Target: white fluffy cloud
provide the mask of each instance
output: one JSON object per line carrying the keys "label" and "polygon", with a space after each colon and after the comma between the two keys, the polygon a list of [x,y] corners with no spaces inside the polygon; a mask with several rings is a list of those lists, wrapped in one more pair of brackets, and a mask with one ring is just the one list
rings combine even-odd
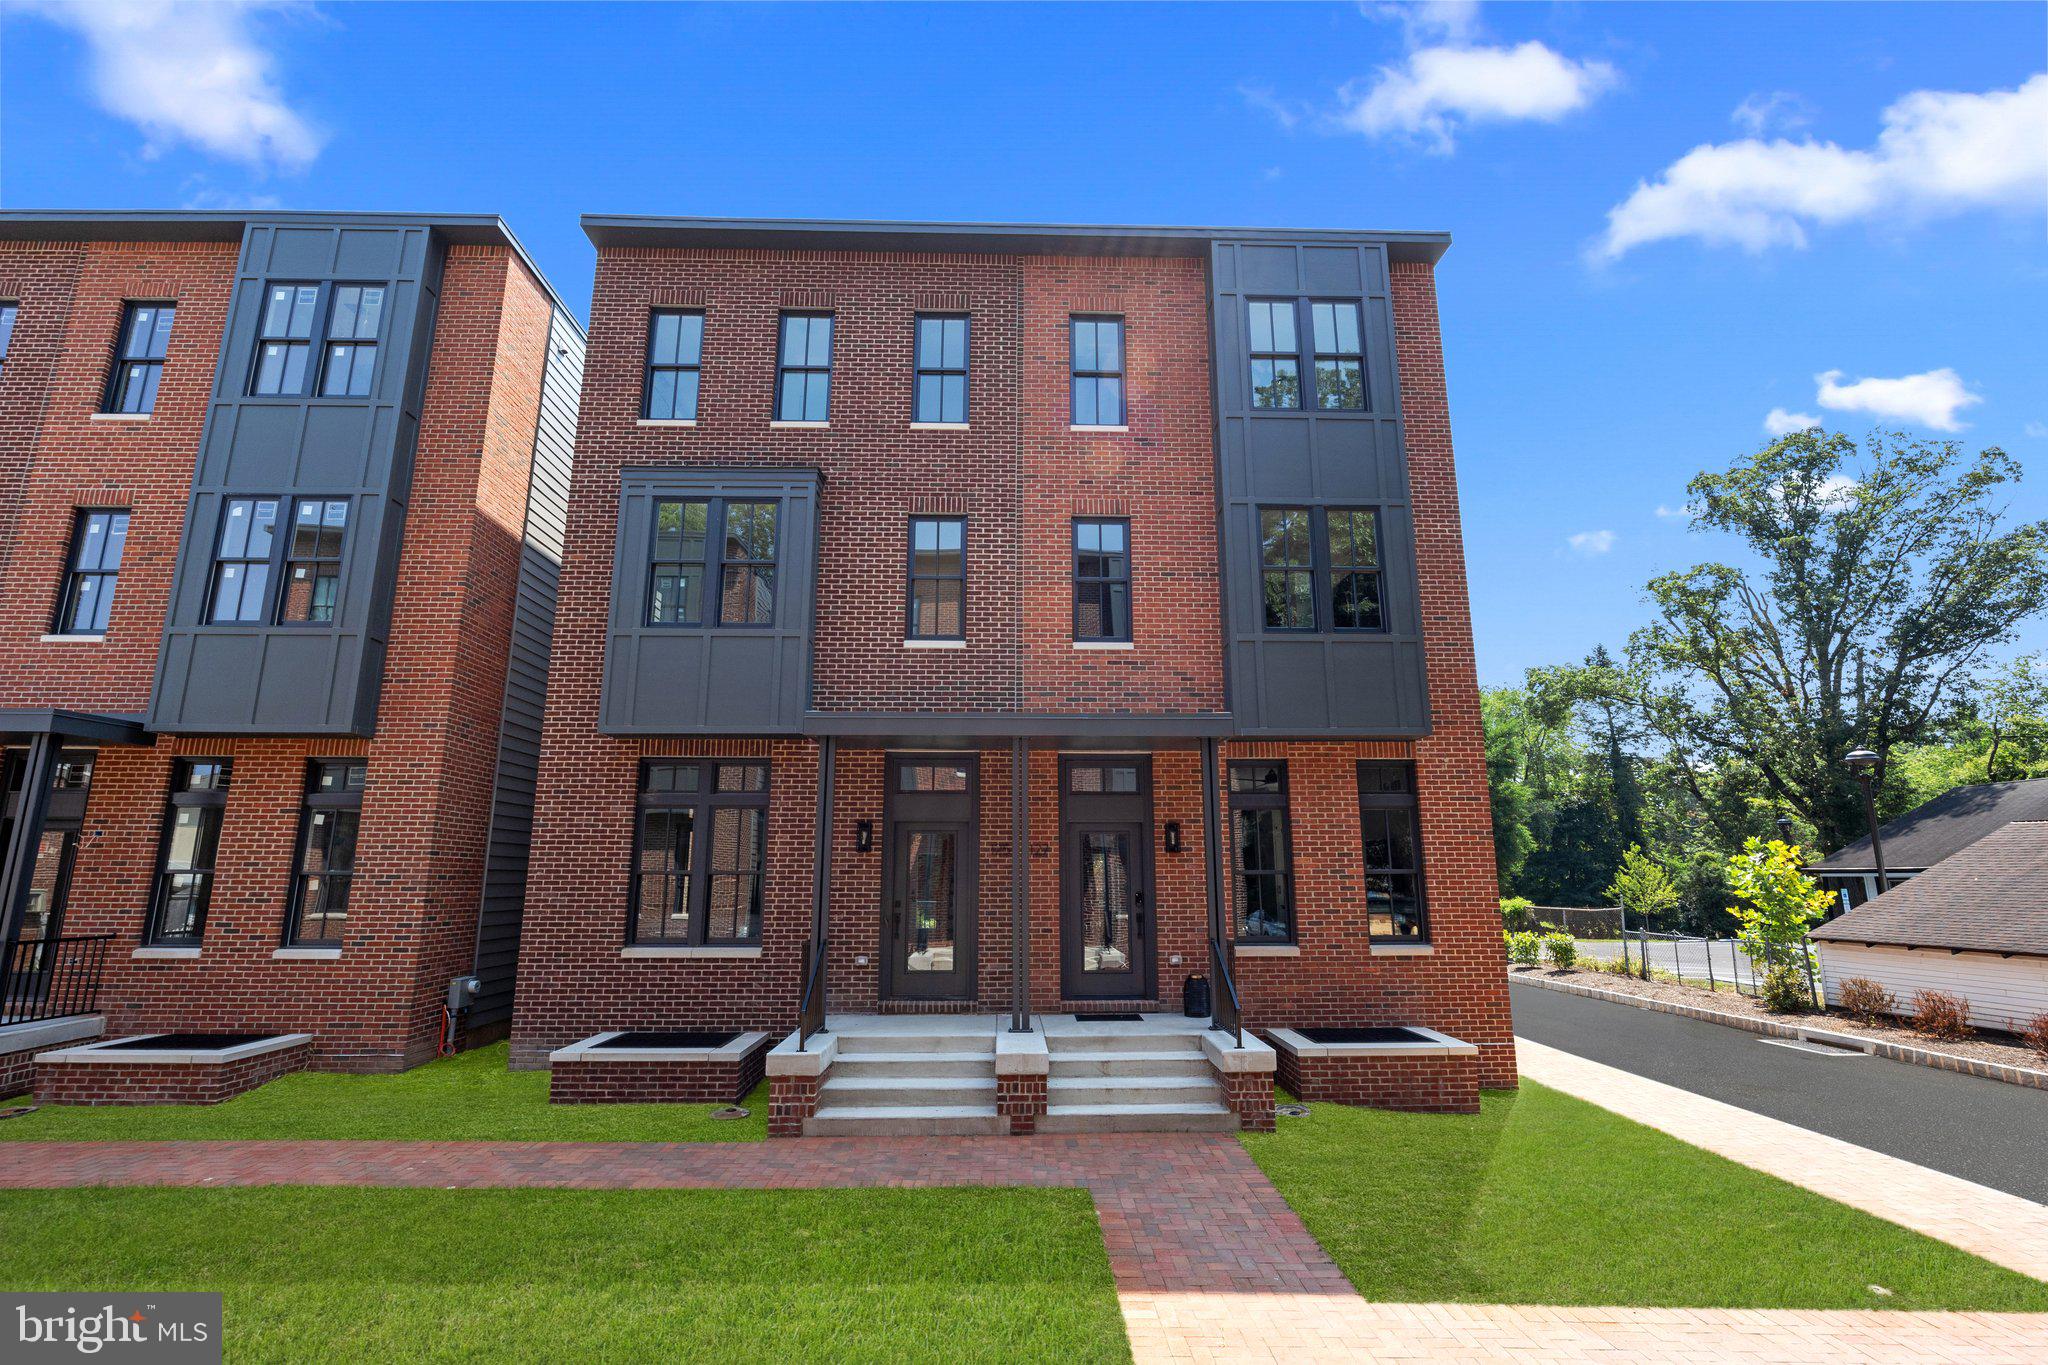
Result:
{"label": "white fluffy cloud", "polygon": [[1965,425],[1956,419],[1959,410],[1982,402],[1982,397],[1969,391],[1954,369],[1944,368],[1896,378],[1862,378],[1844,384],[1841,370],[1831,370],[1816,376],[1818,405],[1831,410],[1864,413],[1876,418],[1902,421],[1945,431],[1959,431]]}
{"label": "white fluffy cloud", "polygon": [[2024,434],[2030,438],[2039,439],[2048,438],[2048,424],[2036,421],[2028,421],[2024,427]]}
{"label": "white fluffy cloud", "polygon": [[2039,209],[2048,199],[2048,74],[2040,74],[2014,89],[1983,93],[1916,91],[1887,107],[1876,143],[1868,149],[1846,149],[1832,142],[1749,139],[1696,147],[1611,210],[1594,256],[1611,260],[1647,243],[1683,237],[1760,252],[1775,246],[1805,247],[1809,229],[1874,218],[1921,219],[1987,208]]}
{"label": "white fluffy cloud", "polygon": [[273,58],[263,45],[253,20],[258,11],[300,8],[277,0],[118,0],[66,3],[62,0],[31,0],[21,8],[79,33],[88,47],[93,92],[103,109],[140,127],[146,136],[145,154],[155,155],[174,143],[189,143],[213,155],[260,168],[302,169],[316,157],[325,139],[287,101],[275,78]]}
{"label": "white fluffy cloud", "polygon": [[1805,101],[1791,91],[1752,92],[1732,111],[1731,120],[1752,137],[1760,137],[1772,131],[1787,131],[1803,127],[1810,122],[1811,116]]}
{"label": "white fluffy cloud", "polygon": [[1536,41],[1527,41],[1512,47],[1443,45],[1417,48],[1398,66],[1383,67],[1371,82],[1349,84],[1341,93],[1340,126],[1371,136],[1400,135],[1418,137],[1440,154],[1454,150],[1457,131],[1472,123],[1525,121],[1554,122],[1587,105],[1618,80],[1613,66],[1597,60],[1575,61]]}
{"label": "white fluffy cloud", "polygon": [[1773,407],[1764,418],[1763,425],[1766,432],[1775,438],[1812,427],[1824,425],[1823,419],[1813,414],[1789,411],[1781,407]]}
{"label": "white fluffy cloud", "polygon": [[1567,538],[1568,545],[1575,553],[1589,557],[1606,554],[1614,547],[1617,537],[1613,530],[1602,529],[1571,534]]}

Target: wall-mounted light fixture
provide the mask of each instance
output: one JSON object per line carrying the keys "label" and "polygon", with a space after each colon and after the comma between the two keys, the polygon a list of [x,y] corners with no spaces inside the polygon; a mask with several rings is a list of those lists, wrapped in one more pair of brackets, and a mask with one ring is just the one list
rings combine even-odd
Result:
{"label": "wall-mounted light fixture", "polygon": [[856,851],[864,853],[869,852],[873,845],[873,829],[872,822],[868,820],[859,820],[856,825],[855,842]]}
{"label": "wall-mounted light fixture", "polygon": [[1167,821],[1164,826],[1164,848],[1169,853],[1178,853],[1182,851],[1182,839],[1181,826],[1178,821]]}

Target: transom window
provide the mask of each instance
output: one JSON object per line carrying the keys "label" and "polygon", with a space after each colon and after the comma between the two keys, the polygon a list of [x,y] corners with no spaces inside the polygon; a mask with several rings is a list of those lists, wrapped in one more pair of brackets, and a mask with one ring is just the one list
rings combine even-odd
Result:
{"label": "transom window", "polygon": [[687,421],[696,419],[700,382],[704,315],[701,311],[660,309],[650,315],[646,375],[642,416],[648,420]]}
{"label": "transom window", "polygon": [[298,857],[288,922],[287,943],[299,946],[339,946],[346,926],[356,859],[361,801],[366,778],[366,762],[360,759],[315,760],[310,766],[302,813]]}
{"label": "transom window", "polygon": [[651,626],[696,626],[705,624],[705,585],[716,574],[716,623],[720,625],[765,625],[773,623],[777,570],[779,502],[775,501],[663,498],[653,502],[646,621]]}
{"label": "transom window", "polygon": [[4,368],[5,361],[10,347],[18,310],[18,305],[12,302],[0,302],[0,368]]}
{"label": "transom window", "polygon": [[1127,641],[1132,639],[1129,522],[1123,519],[1085,518],[1073,522],[1074,556],[1074,638],[1079,641]]}
{"label": "transom window", "polygon": [[1071,762],[1068,768],[1068,791],[1079,794],[1127,794],[1141,792],[1140,770],[1136,765],[1125,763],[1105,763]]}
{"label": "transom window", "polygon": [[970,780],[967,766],[945,762],[926,763],[903,763],[897,767],[899,791],[910,793],[964,793],[968,791]]}
{"label": "transom window", "polygon": [[964,639],[965,568],[964,563],[965,519],[954,517],[912,517],[909,526],[910,553],[907,639]]}
{"label": "transom window", "polygon": [[1230,807],[1236,937],[1240,943],[1282,943],[1294,940],[1294,885],[1287,800],[1288,792],[1286,764],[1278,760],[1230,763],[1228,802]]}
{"label": "transom window", "polygon": [[1126,420],[1125,386],[1124,321],[1121,317],[1074,316],[1070,320],[1071,419],[1076,426],[1122,426]]}
{"label": "transom window", "polygon": [[351,285],[334,287],[320,390],[322,396],[362,397],[371,393],[386,291],[381,287]]}
{"label": "transom window", "polygon": [[201,938],[213,883],[218,844],[230,779],[230,762],[225,759],[181,759],[174,765],[147,940],[155,944],[197,944]]}
{"label": "transom window", "polygon": [[1420,942],[1429,937],[1421,872],[1422,868],[1414,766],[1411,762],[1360,762],[1357,766],[1369,935],[1373,940]]}
{"label": "transom window", "polygon": [[827,422],[829,418],[834,317],[830,314],[786,313],[781,316],[775,417],[779,421]]}
{"label": "transom window", "polygon": [[273,497],[231,498],[224,504],[211,588],[209,621],[216,624],[262,622],[265,618],[272,560],[276,549],[276,526],[281,500]]}
{"label": "transom window", "polygon": [[106,410],[113,413],[145,415],[152,414],[175,315],[175,305],[167,303],[130,303],[125,306],[114,370],[109,387]]}
{"label": "transom window", "polygon": [[288,622],[329,623],[335,618],[349,505],[347,500],[305,500],[297,501],[285,568],[281,618]]}
{"label": "transom window", "polygon": [[921,315],[916,318],[914,420],[921,423],[965,424],[968,420],[967,388],[968,378],[968,318],[964,316],[939,316]]}
{"label": "transom window", "polygon": [[86,510],[78,512],[73,535],[71,560],[58,621],[59,634],[101,634],[107,629],[131,514],[124,510]]}
{"label": "transom window", "polygon": [[1354,302],[1311,302],[1317,406],[1325,410],[1364,410],[1368,404],[1364,378],[1360,305]]}
{"label": "transom window", "polygon": [[273,284],[269,288],[259,332],[256,369],[251,391],[258,395],[295,395],[303,393],[321,289],[315,284]]}
{"label": "transom window", "polygon": [[1378,513],[1370,508],[1274,508],[1258,508],[1260,539],[1260,586],[1263,626],[1270,631],[1385,631],[1384,567],[1381,561]]}
{"label": "transom window", "polygon": [[1295,300],[1251,300],[1248,305],[1248,334],[1252,407],[1264,410],[1298,409],[1301,405],[1300,359]]}
{"label": "transom window", "polygon": [[765,764],[659,761],[642,765],[628,931],[630,943],[654,945],[718,945],[760,941],[769,770]]}

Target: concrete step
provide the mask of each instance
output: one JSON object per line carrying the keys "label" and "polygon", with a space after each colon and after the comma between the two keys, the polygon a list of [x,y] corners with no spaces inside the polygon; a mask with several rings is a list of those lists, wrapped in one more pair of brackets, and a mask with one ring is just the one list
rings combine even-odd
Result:
{"label": "concrete step", "polygon": [[1107,1026],[1100,1030],[1047,1032],[1048,1052],[1053,1055],[1142,1050],[1158,1052],[1175,1052],[1201,1056],[1200,1033],[1141,1031],[1135,1028],[1119,1029],[1115,1026]]}
{"label": "concrete step", "polygon": [[993,1106],[921,1106],[865,1105],[823,1111],[803,1121],[802,1132],[808,1136],[1001,1135],[1006,1125]]}
{"label": "concrete step", "polygon": [[1049,1107],[1068,1105],[1126,1105],[1222,1103],[1225,1097],[1221,1087],[1213,1077],[1147,1075],[1143,1076],[1053,1077],[1048,1084]]}
{"label": "concrete step", "polygon": [[993,1105],[996,1089],[995,1076],[979,1078],[899,1076],[891,1077],[841,1077],[835,1066],[819,1090],[819,1113],[851,1107],[894,1106],[942,1107]]}
{"label": "concrete step", "polygon": [[925,1030],[908,1030],[900,1032],[865,1032],[837,1034],[839,1058],[911,1053],[994,1054],[995,1044],[993,1031],[963,1032],[956,1033]]}
{"label": "concrete step", "polygon": [[1237,1116],[1225,1104],[1219,1103],[1093,1104],[1050,1105],[1046,1114],[1037,1121],[1036,1131],[1043,1133],[1183,1131],[1225,1132],[1238,1130]]}
{"label": "concrete step", "polygon": [[1050,1075],[1055,1079],[1067,1076],[1143,1076],[1160,1075],[1214,1077],[1214,1068],[1203,1053],[1178,1050],[1138,1049],[1129,1050],[1069,1053],[1051,1052],[1049,1056]]}
{"label": "concrete step", "polygon": [[953,1052],[897,1052],[857,1054],[840,1053],[829,1070],[832,1077],[865,1077],[904,1076],[984,1078],[993,1075],[993,1053]]}

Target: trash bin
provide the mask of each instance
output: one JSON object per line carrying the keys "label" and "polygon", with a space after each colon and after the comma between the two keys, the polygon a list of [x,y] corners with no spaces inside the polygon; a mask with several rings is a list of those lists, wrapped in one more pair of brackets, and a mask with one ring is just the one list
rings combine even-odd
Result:
{"label": "trash bin", "polygon": [[1204,975],[1197,974],[1187,977],[1183,985],[1184,1014],[1191,1018],[1205,1018],[1211,1015],[1211,998],[1209,982]]}

